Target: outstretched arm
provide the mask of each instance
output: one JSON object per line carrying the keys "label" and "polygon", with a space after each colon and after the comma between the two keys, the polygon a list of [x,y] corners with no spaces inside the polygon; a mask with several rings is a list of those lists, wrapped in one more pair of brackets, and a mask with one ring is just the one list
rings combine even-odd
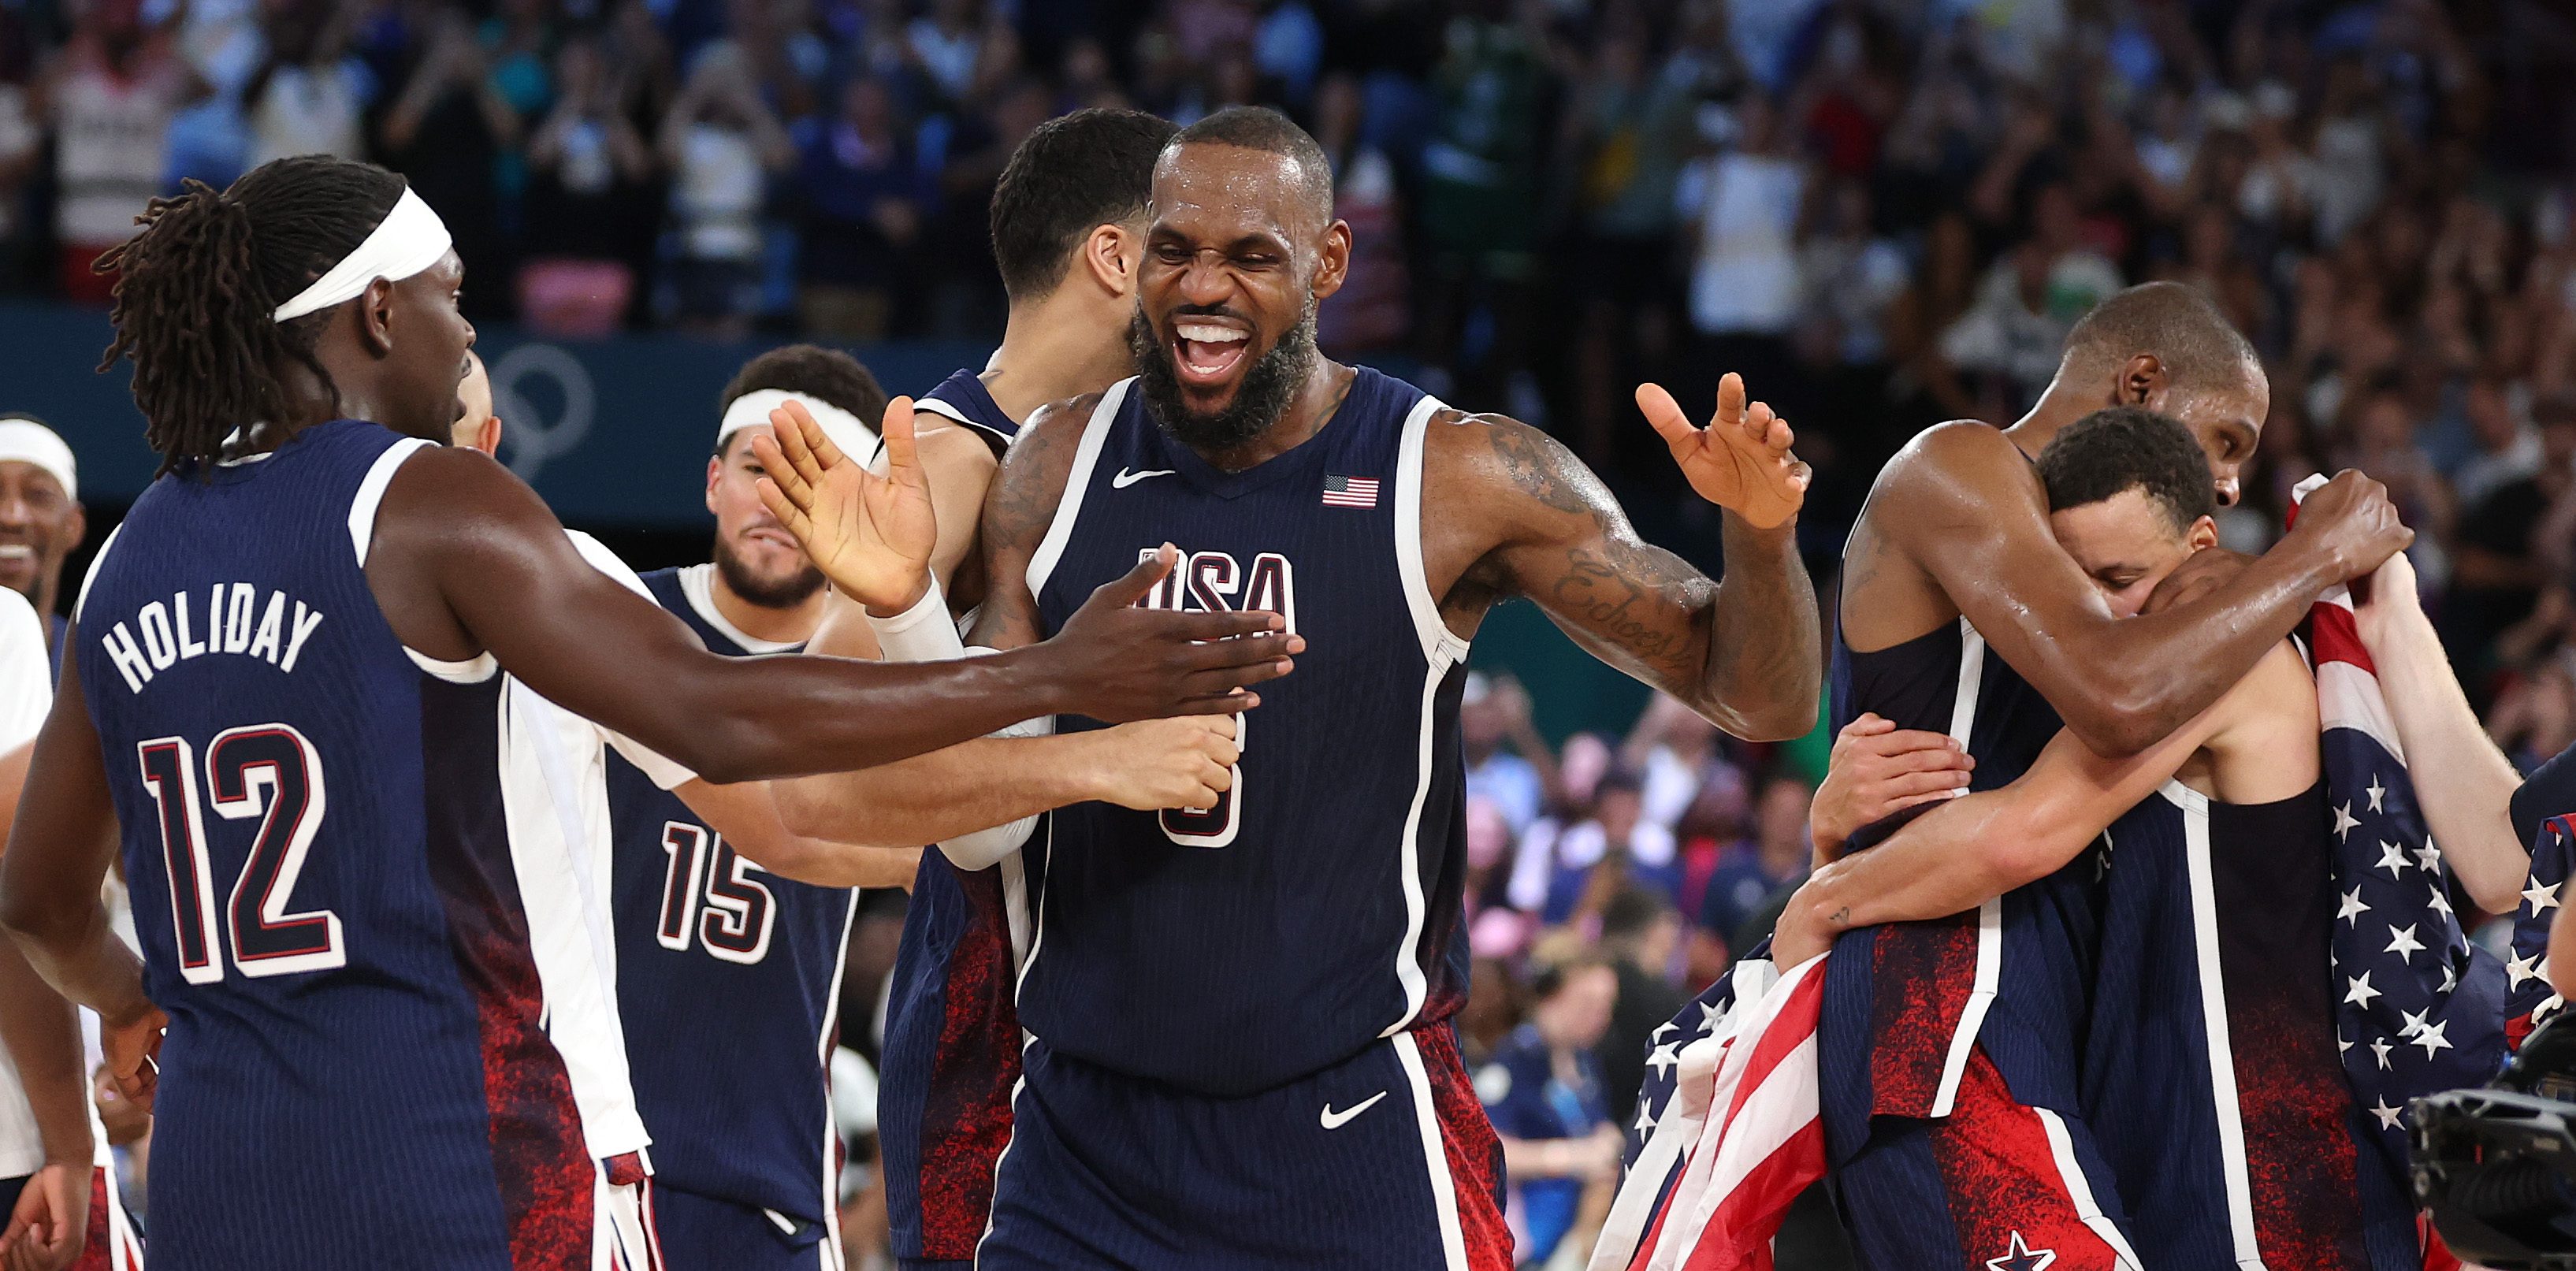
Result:
{"label": "outstretched arm", "polygon": [[2085,744],[2104,756],[2136,755],[2215,702],[2296,626],[2323,588],[2372,569],[2411,540],[2378,482],[2348,471],[2308,498],[2295,529],[2259,561],[2203,600],[2125,621],[2114,616],[2049,530],[2045,496],[2033,469],[2009,437],[1982,424],[1953,424],[1930,430],[1908,446],[1874,493],[1868,519],[1876,530],[1856,544],[1847,577],[1865,581],[1882,553],[1900,554],[1927,573],[1999,655],[2043,695]]}
{"label": "outstretched arm", "polygon": [[584,561],[535,494],[479,453],[436,449],[413,456],[390,482],[366,571],[389,620],[406,644],[433,657],[461,659],[483,649],[542,695],[720,782],[848,769],[918,754],[1033,717],[1070,710],[1114,720],[1188,713],[1235,713],[1253,700],[1236,687],[1285,673],[1291,638],[1277,632],[1275,614],[1155,613],[1131,605],[1171,563],[1161,558],[1103,589],[1056,641],[1001,656],[934,665],[888,665],[813,657],[728,660],[705,652],[677,621]]}
{"label": "outstretched arm", "polygon": [[1805,468],[1789,452],[1790,431],[1759,404],[1746,408],[1740,378],[1728,375],[1713,426],[1694,429],[1659,389],[1640,389],[1640,399],[1701,493],[1722,505],[1724,581],[1712,581],[1679,557],[1639,539],[1611,492],[1568,449],[1543,432],[1503,417],[1450,414],[1434,421],[1432,443],[1445,508],[1472,508],[1490,520],[1480,529],[1494,544],[1462,579],[1499,595],[1527,595],[1579,644],[1606,662],[1670,694],[1736,736],[1759,741],[1796,737],[1812,727],[1821,689],[1823,654],[1814,588],[1795,550],[1795,514],[1806,483]]}
{"label": "outstretched arm", "polygon": [[2427,826],[2473,903],[2488,913],[2511,913],[2530,869],[2529,850],[2514,828],[2508,808],[2522,777],[2489,737],[2468,702],[2433,625],[2421,607],[2412,566],[2400,552],[2369,577],[2369,598],[2355,607],[2356,628],[2371,656],[2401,743],[2412,765],[2415,789]]}

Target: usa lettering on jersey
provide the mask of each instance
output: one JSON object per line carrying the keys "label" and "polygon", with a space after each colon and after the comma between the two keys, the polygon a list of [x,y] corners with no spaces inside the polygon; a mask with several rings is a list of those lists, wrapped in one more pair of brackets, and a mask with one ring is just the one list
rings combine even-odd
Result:
{"label": "usa lettering on jersey", "polygon": [[[1218,611],[1238,609],[1280,613],[1286,631],[1296,632],[1295,569],[1285,555],[1275,552],[1256,553],[1248,569],[1230,554],[1219,551],[1183,552],[1181,563],[1139,603],[1147,609]],[[1157,818],[1166,837],[1181,845],[1214,849],[1231,845],[1240,830],[1247,765],[1239,759],[1232,786],[1210,809],[1167,809]],[[1248,746],[1248,728],[1244,716],[1237,715],[1237,746]],[[1139,550],[1139,560],[1153,556],[1160,548]]]}
{"label": "usa lettering on jersey", "polygon": [[323,612],[272,588],[262,604],[258,589],[249,583],[211,584],[205,595],[203,636],[199,636],[190,591],[175,592],[168,601],[154,600],[139,607],[131,621],[116,620],[101,637],[102,646],[131,693],[138,694],[155,674],[183,661],[211,654],[237,655],[262,659],[284,672],[293,673],[301,650],[325,618]]}

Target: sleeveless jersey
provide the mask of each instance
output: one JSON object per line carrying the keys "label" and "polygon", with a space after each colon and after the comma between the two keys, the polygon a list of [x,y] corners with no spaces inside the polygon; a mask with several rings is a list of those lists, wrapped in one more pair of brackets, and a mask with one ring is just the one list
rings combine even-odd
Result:
{"label": "sleeveless jersey", "polygon": [[564,1066],[546,1037],[500,782],[500,675],[488,655],[454,665],[404,649],[382,616],[362,570],[380,499],[400,463],[425,445],[371,423],[343,420],[306,429],[268,456],[158,478],[101,551],[78,605],[79,671],[118,814],[150,998],[169,1015],[155,1109],[154,1260],[176,1266],[383,1267],[588,1270],[592,1265],[596,1168],[586,1155]]}
{"label": "sleeveless jersey", "polygon": [[[1128,380],[1106,394],[1084,432],[1056,515],[1029,568],[1044,628],[1051,635],[1099,587],[1169,540],[1184,560],[1143,603],[1162,608],[1276,610],[1309,642],[1293,675],[1262,685],[1231,792],[1208,812],[1153,814],[1088,802],[1052,814],[1034,944],[1023,973],[1022,1023],[1054,1049],[1115,1071],[1219,1097],[1264,1091],[1350,1058],[1381,1038],[1452,1015],[1465,997],[1463,757],[1455,726],[1467,643],[1448,632],[1424,580],[1420,540],[1424,430],[1439,404],[1411,386],[1362,367],[1337,415],[1303,445],[1242,473],[1221,473],[1161,431]],[[1097,726],[1067,716],[1059,729]]]}
{"label": "sleeveless jersey", "polygon": [[[822,1239],[835,1223],[839,1143],[825,1095],[828,1064],[836,1038],[835,1006],[856,891],[808,885],[771,874],[747,858],[621,754],[610,753],[607,780],[614,849],[612,879],[618,1007],[626,1032],[637,1107],[653,1137],[656,1185],[767,1209],[796,1225],[801,1238]],[[642,574],[655,600],[690,626],[712,652],[733,657],[793,651],[797,646],[748,647],[704,598],[711,565]]]}
{"label": "sleeveless jersey", "polygon": [[2338,896],[2331,883],[2331,814],[2323,781],[2298,796],[2265,804],[2229,805],[2172,781],[2112,827],[2098,977],[2085,1054],[2085,1118],[2120,1187],[2146,1265],[2265,1266],[2386,1271],[2423,1266],[2403,1165],[2362,1149],[2368,1121],[2346,1078],[2335,1033],[2335,985],[2329,963]]}
{"label": "sleeveless jersey", "polygon": [[[1830,1148],[1838,1162],[1861,1148],[1874,1115],[1924,1119],[1949,1115],[1973,1046],[1983,1045],[2017,1102],[2067,1111],[2077,1106],[2077,1041],[2090,983],[2096,921],[2092,882],[2099,864],[2089,852],[2050,876],[1953,918],[1860,929],[1841,936],[1830,961],[1819,1028],[1822,1099]],[[1874,712],[1903,728],[1949,733],[1977,759],[1971,789],[1995,789],[2021,776],[2061,726],[2057,712],[1962,619],[1885,649],[1862,653],[1837,640],[1831,675],[1832,725],[1838,730],[1863,712]]]}
{"label": "sleeveless jersey", "polygon": [[[924,851],[906,912],[888,994],[878,1101],[879,1131],[894,1252],[910,1260],[970,1261],[989,1221],[994,1163],[1011,1136],[1011,1090],[1020,1075],[1019,1025],[1012,998],[1018,962],[1029,929],[1026,896],[1029,851],[1016,852],[984,870],[961,871],[936,847]],[[960,369],[916,403],[919,410],[968,425],[999,449],[1017,434],[1017,424],[1000,409],[974,371]]]}

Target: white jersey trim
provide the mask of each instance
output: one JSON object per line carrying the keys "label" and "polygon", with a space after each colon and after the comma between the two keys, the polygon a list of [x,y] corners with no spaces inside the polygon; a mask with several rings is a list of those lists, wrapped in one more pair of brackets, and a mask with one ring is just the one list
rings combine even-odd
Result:
{"label": "white jersey trim", "polygon": [[2209,797],[2169,779],[2157,793],[2182,812],[2185,835],[2185,855],[2191,902],[2194,953],[2203,1021],[2204,1043],[2218,1137],[2229,1228],[2236,1266],[2246,1271],[2263,1271],[2252,1207],[2245,1138],[2226,1012],[2226,994],[2220,964],[2217,910],[2209,828]]}
{"label": "white jersey trim", "polygon": [[1428,971],[1421,961],[1419,947],[1427,918],[1425,886],[1421,873],[1420,824],[1435,768],[1433,748],[1435,710],[1440,683],[1453,663],[1445,644],[1430,656],[1420,701],[1417,753],[1417,782],[1401,834],[1399,875],[1406,917],[1403,937],[1395,953],[1395,970],[1404,999],[1402,1015],[1382,1031],[1381,1037],[1394,1037],[1411,1027],[1418,1018],[1427,998]]}
{"label": "white jersey trim", "polygon": [[[1951,1041],[1929,1116],[1950,1116],[1984,1017],[1998,994],[2002,945],[2002,900],[1997,896],[1980,904],[1976,964],[1972,988]],[[1968,747],[1981,691],[1986,642],[1964,616],[1959,619],[1962,649],[1949,733],[1963,751]]]}
{"label": "white jersey trim", "polygon": [[353,497],[347,520],[357,564],[363,570],[368,558],[380,504],[397,469],[411,457],[434,444],[420,438],[402,438],[391,445],[374,461]]}
{"label": "white jersey trim", "polygon": [[122,528],[121,521],[102,542],[99,549],[85,574],[75,600],[73,619],[75,623],[79,622],[92,587],[106,562]]}
{"label": "white jersey trim", "polygon": [[800,647],[800,643],[758,639],[743,632],[722,615],[715,603],[712,591],[715,566],[711,561],[681,568],[677,572],[684,598],[698,616],[750,654],[762,655],[792,652]]}
{"label": "white jersey trim", "polygon": [[2039,1117],[2051,1149],[2052,1159],[2069,1199],[2077,1211],[2080,1221],[2115,1252],[2115,1271],[2141,1271],[2142,1264],[2115,1223],[2106,1216],[2092,1194],[2089,1181],[2075,1155],[2071,1136],[2058,1115],[2048,1109],[2035,1107],[2031,1110]]}
{"label": "white jersey trim", "polygon": [[1427,427],[1432,416],[1447,406],[1436,398],[1426,395],[1408,414],[1403,424],[1396,476],[1394,509],[1397,564],[1408,604],[1426,660],[1463,662],[1470,643],[1450,630],[1441,616],[1438,598],[1430,593],[1422,551],[1422,514]]}
{"label": "white jersey trim", "polygon": [[1098,459],[1123,402],[1135,382],[1132,377],[1113,385],[1105,391],[1086,425],[1069,472],[1054,517],[1030,561],[1025,577],[1029,594],[1034,599],[1045,586],[1068,543]]}

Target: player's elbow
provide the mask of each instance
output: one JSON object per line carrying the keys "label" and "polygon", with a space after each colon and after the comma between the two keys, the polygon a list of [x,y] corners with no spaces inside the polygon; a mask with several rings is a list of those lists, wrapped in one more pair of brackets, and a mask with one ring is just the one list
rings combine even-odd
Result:
{"label": "player's elbow", "polygon": [[2141,753],[2155,745],[2171,732],[2174,724],[2163,719],[2152,694],[2124,683],[2105,682],[2087,699],[2060,713],[2066,725],[2091,752],[2105,759],[2125,759]]}
{"label": "player's elbow", "polygon": [[2040,880],[2062,868],[2082,850],[2091,837],[2078,835],[2072,828],[2073,817],[2043,808],[2030,808],[1997,817],[1979,838],[1980,854],[1999,894]]}
{"label": "player's elbow", "polygon": [[1773,693],[1768,699],[1744,702],[1709,701],[1695,704],[1702,717],[1732,735],[1749,742],[1783,742],[1803,737],[1814,729],[1818,716],[1820,703],[1816,684],[1806,684],[1803,692]]}
{"label": "player's elbow", "polygon": [[77,930],[81,915],[79,905],[60,903],[41,894],[8,871],[0,871],[0,927],[22,944],[39,947],[58,947],[68,943]]}
{"label": "player's elbow", "polygon": [[770,789],[780,821],[790,834],[811,838],[833,838],[832,802],[825,792],[815,788],[824,778],[805,778],[773,782]]}

